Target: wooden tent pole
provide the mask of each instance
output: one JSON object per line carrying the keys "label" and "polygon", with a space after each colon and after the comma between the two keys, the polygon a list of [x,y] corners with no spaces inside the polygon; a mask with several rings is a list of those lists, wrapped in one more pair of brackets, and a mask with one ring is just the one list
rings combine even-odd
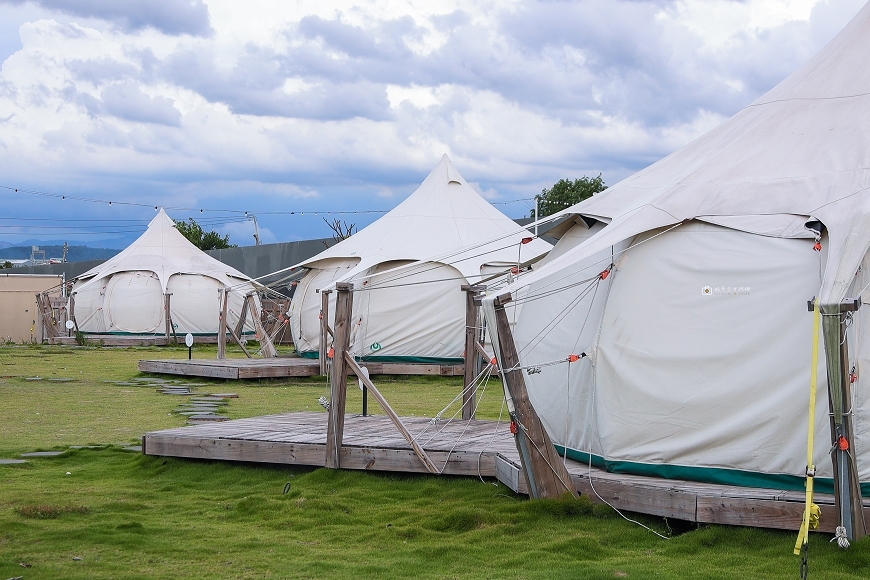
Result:
{"label": "wooden tent pole", "polygon": [[332,365],[330,403],[329,401],[325,467],[336,469],[340,467],[340,458],[343,436],[347,383],[346,359],[344,355],[349,350],[350,331],[353,297],[351,283],[336,283],[336,307],[334,327],[334,340],[333,345],[334,353]]}
{"label": "wooden tent pole", "polygon": [[462,419],[466,420],[475,419],[475,404],[476,388],[470,388],[476,377],[478,354],[475,347],[477,342],[477,331],[479,324],[479,307],[475,302],[475,298],[484,288],[480,286],[470,285],[462,285],[460,289],[466,293],[465,347],[464,354],[464,369]]}
{"label": "wooden tent pole", "polygon": [[328,339],[328,328],[329,294],[330,290],[321,290],[320,334],[319,349],[318,353],[320,369],[320,374],[326,376],[328,371],[327,349]]}
{"label": "wooden tent pole", "polygon": [[227,321],[228,299],[228,290],[223,288],[218,289],[221,305],[221,312],[219,320],[217,342],[217,359],[226,359],[226,335]]}
{"label": "wooden tent pole", "polygon": [[502,378],[509,397],[513,404],[511,431],[515,431],[515,440],[528,486],[531,498],[556,498],[567,492],[577,498],[577,494],[569,475],[529,399],[522,370],[519,366],[518,356],[504,305],[512,300],[511,294],[507,293],[496,298],[494,303],[502,370]]}
{"label": "wooden tent pole", "polygon": [[69,299],[69,319],[73,321],[74,325],[75,332],[78,333],[79,329],[75,315],[75,293],[71,293]]}
{"label": "wooden tent pole", "polygon": [[840,526],[844,528],[849,542],[854,542],[867,534],[854,445],[854,434],[852,416],[851,380],[847,336],[847,313],[860,308],[860,301],[856,300],[847,303],[820,306],[825,347],[829,401],[835,500]]}
{"label": "wooden tent pole", "polygon": [[428,471],[433,474],[438,474],[439,470],[425,451],[414,439],[401,420],[371,380],[365,374],[349,352],[344,351],[344,359],[351,372],[355,374],[358,378],[372,394],[405,439],[409,443]]}
{"label": "wooden tent pole", "polygon": [[165,339],[167,344],[169,344],[170,336],[172,330],[170,310],[170,305],[171,293],[167,293],[164,295],[165,325]]}

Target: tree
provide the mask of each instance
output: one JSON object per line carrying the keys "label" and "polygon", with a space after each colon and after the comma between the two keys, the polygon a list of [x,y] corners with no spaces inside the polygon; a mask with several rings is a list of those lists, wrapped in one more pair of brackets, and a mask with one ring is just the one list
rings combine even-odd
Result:
{"label": "tree", "polygon": [[[566,179],[561,179],[550,188],[544,188],[540,194],[535,196],[538,206],[538,217],[542,218],[562,210],[588,198],[595,194],[607,189],[600,173],[597,177],[591,178],[584,176],[573,181]],[[534,218],[534,209],[529,215]]]}
{"label": "tree", "polygon": [[195,246],[202,250],[222,249],[236,247],[236,244],[229,244],[229,234],[222,237],[215,231],[204,232],[203,228],[192,218],[189,218],[187,222],[183,221],[175,221],[176,229]]}
{"label": "tree", "polygon": [[5,269],[13,268],[13,264],[9,261],[7,260],[5,261],[4,261],[1,267]]}
{"label": "tree", "polygon": [[[334,235],[332,237],[335,243],[341,242],[343,240],[348,238],[354,234],[356,229],[356,224],[349,224],[345,221],[341,221],[336,218],[334,218],[332,222],[328,221],[326,218],[322,218],[329,228],[333,231]],[[328,248],[330,247],[328,243],[324,241],[324,245]]]}

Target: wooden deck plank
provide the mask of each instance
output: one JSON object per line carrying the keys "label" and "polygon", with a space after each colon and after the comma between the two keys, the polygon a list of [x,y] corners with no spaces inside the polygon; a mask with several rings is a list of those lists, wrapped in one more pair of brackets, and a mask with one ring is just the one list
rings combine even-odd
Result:
{"label": "wooden deck plank", "polygon": [[[697,522],[797,530],[803,509],[803,494],[798,492],[722,485],[610,473],[567,459],[566,466],[576,489],[596,502],[607,501],[617,509]],[[147,433],[143,438],[143,454],[215,460],[256,462],[313,466],[323,466],[325,459],[327,413],[322,412],[299,412],[241,419],[219,423],[182,427]],[[493,421],[453,421],[438,424],[434,430],[426,417],[405,417],[401,420],[426,451],[439,472],[452,475],[496,477],[518,493],[525,493],[526,488],[515,446],[506,424]],[[419,458],[385,415],[346,415],[341,465],[347,469],[428,473]],[[823,508],[820,531],[832,532],[836,524],[832,496],[817,493],[815,502]],[[870,519],[869,498],[865,503],[865,512]]]}
{"label": "wooden deck plank", "polygon": [[[214,378],[241,379],[296,377],[316,376],[320,374],[319,362],[298,357],[278,357],[276,358],[251,358],[205,359],[139,360],[138,367],[140,371],[145,372]],[[404,364],[384,363],[364,363],[371,375],[426,375],[459,376],[463,374],[463,365]]]}

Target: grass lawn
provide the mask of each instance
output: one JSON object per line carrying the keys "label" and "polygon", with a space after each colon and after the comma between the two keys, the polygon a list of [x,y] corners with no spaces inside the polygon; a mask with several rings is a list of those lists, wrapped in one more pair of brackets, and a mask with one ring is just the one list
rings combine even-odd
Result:
{"label": "grass lawn", "polygon": [[[28,450],[65,450],[59,457],[33,458],[23,465],[0,465],[0,578],[369,578],[796,578],[799,560],[791,554],[795,534],[710,525],[700,528],[638,515],[642,522],[663,533],[676,532],[666,541],[623,519],[607,507],[583,501],[529,501],[492,482],[466,478],[351,472],[155,458],[124,450],[122,444],[135,443],[145,431],[184,425],[184,418],[172,412],[181,398],[160,394],[150,387],[114,384],[142,376],[135,369],[139,358],[186,358],[186,348],[130,349],[0,346],[0,458],[13,458]],[[324,379],[235,382],[196,380],[201,392],[232,391],[241,395],[227,406],[231,418],[296,410],[321,410],[316,398],[328,393]],[[432,416],[459,393],[461,379],[435,377],[385,378],[375,380],[399,413]],[[862,540],[844,553],[828,542],[829,536],[812,535],[810,550],[810,578],[870,578],[870,540]],[[480,416],[496,418],[501,408],[500,385],[492,381],[481,405]],[[360,407],[359,390],[349,389],[348,410]],[[214,357],[213,347],[197,347],[195,357]],[[69,449],[69,445],[97,445],[92,449]]]}

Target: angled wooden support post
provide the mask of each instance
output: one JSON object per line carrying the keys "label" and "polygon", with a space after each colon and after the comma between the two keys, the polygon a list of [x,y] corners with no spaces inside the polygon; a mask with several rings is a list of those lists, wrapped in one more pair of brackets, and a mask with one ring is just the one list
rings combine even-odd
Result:
{"label": "angled wooden support post", "polygon": [[69,319],[73,321],[74,325],[75,332],[78,333],[79,329],[75,315],[75,293],[71,293],[69,299]]}
{"label": "angled wooden support post", "polygon": [[409,443],[428,471],[433,474],[438,474],[439,470],[425,451],[416,441],[404,425],[401,420],[368,376],[365,374],[349,352],[344,352],[344,359],[350,371],[355,374],[358,378],[372,394],[405,439]]}
{"label": "angled wooden support post", "polygon": [[46,338],[53,338],[57,336],[56,325],[52,323],[51,315],[50,298],[46,295],[36,294],[36,298],[39,315],[37,321],[37,342],[40,343]]}
{"label": "angled wooden support post", "polygon": [[249,293],[245,299],[248,304],[248,306],[261,348],[260,351],[264,358],[273,358],[277,357],[277,351],[274,346],[268,333],[262,323],[261,313],[256,304],[253,293]]}
{"label": "angled wooden support post", "polygon": [[218,289],[221,305],[221,311],[219,319],[217,341],[217,359],[226,359],[226,336],[227,322],[228,300],[228,289],[222,288]]}
{"label": "angled wooden support post", "polygon": [[248,310],[248,302],[246,298],[243,302],[241,310],[238,321],[235,328],[235,335],[238,339],[243,334]]}
{"label": "angled wooden support post", "polygon": [[240,339],[240,338],[236,333],[231,326],[227,326],[227,330],[234,341],[240,347],[247,358],[253,358],[252,356]]}
{"label": "angled wooden support post", "polygon": [[345,354],[349,348],[353,296],[351,283],[336,283],[336,310],[335,314],[332,370],[330,384],[331,390],[328,413],[328,420],[325,467],[336,469],[340,467],[340,458],[343,436],[347,383],[347,375]]}
{"label": "angled wooden support post", "polygon": [[850,367],[846,329],[848,314],[860,308],[860,300],[838,304],[820,304],[826,359],[832,447],[832,458],[834,478],[835,503],[838,514],[839,523],[850,543],[865,536],[867,532],[855,453],[852,410],[851,381],[852,371]]}
{"label": "angled wooden support post", "polygon": [[529,399],[527,390],[504,305],[512,300],[512,296],[508,293],[497,297],[494,302],[497,328],[499,350],[501,355],[502,375],[512,420],[511,430],[515,432],[515,439],[528,485],[530,498],[556,498],[567,492],[577,498],[577,494],[569,475]]}
{"label": "angled wooden support post", "polygon": [[320,332],[319,349],[318,353],[320,369],[320,374],[326,376],[328,371],[328,362],[327,358],[328,346],[328,331],[329,327],[328,323],[329,301],[330,290],[321,290]]}
{"label": "angled wooden support post", "polygon": [[474,383],[477,373],[479,356],[476,348],[480,316],[479,315],[479,305],[474,300],[485,287],[473,285],[462,285],[460,289],[466,293],[465,349],[464,354],[464,369],[462,419],[466,420],[475,419],[475,406],[476,388],[470,386]]}

